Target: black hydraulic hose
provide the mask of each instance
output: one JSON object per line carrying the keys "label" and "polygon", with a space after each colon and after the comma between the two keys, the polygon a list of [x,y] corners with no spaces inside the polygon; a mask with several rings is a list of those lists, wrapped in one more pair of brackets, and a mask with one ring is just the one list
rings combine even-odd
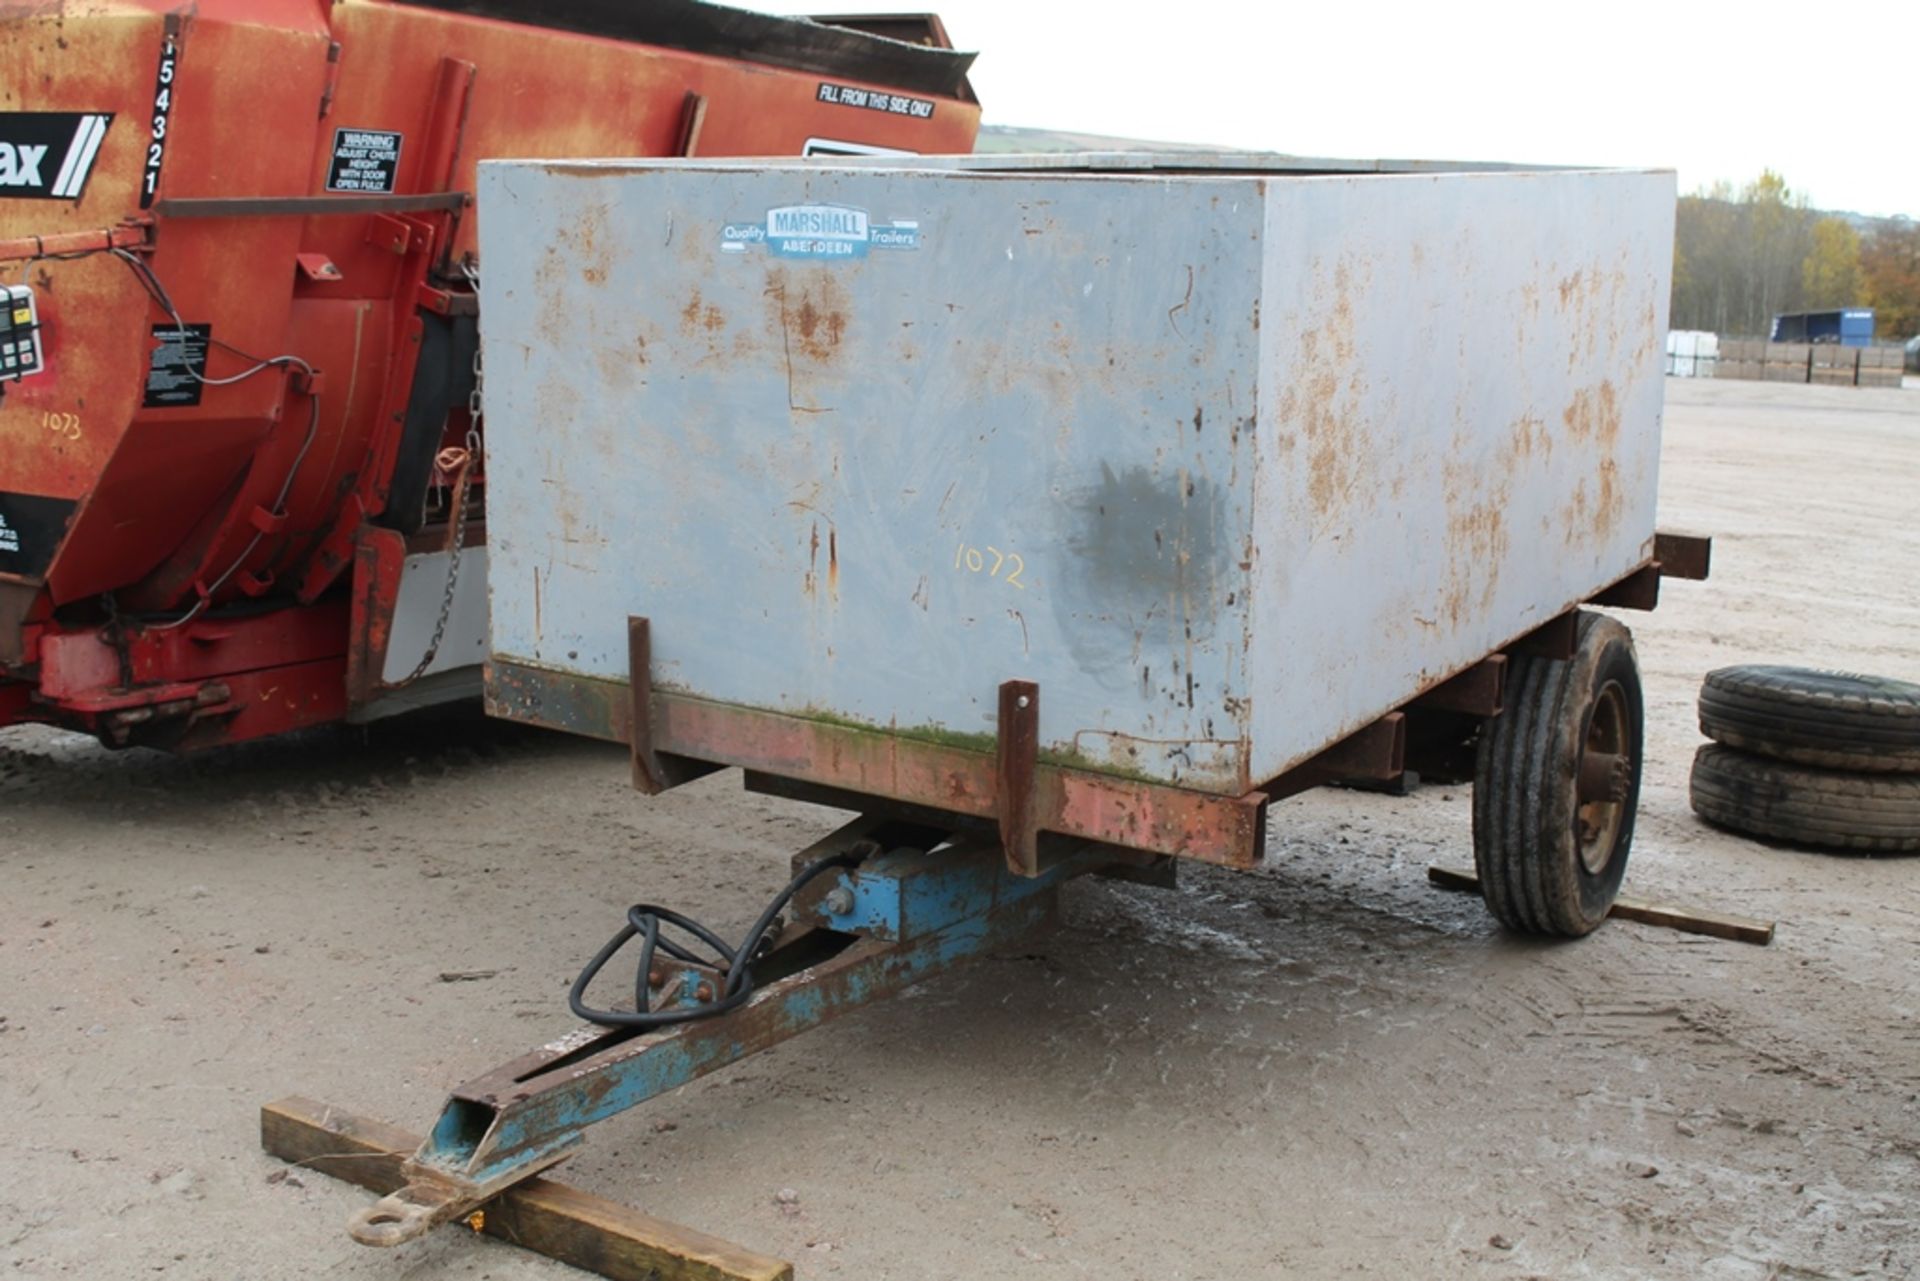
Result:
{"label": "black hydraulic hose", "polygon": [[[588,962],[569,991],[568,1004],[575,1016],[602,1026],[651,1029],[720,1015],[743,1004],[754,990],[749,968],[759,954],[774,920],[801,887],[831,869],[854,866],[879,848],[868,841],[851,851],[824,857],[804,867],[762,912],[737,948],[730,947],[709,928],[682,914],[651,904],[635,904],[628,909],[627,922]],[[650,1009],[650,974],[657,949],[682,962],[725,969],[725,978],[720,990],[710,1002],[659,1009]],[[642,940],[635,980],[635,1008],[632,1012],[592,1008],[583,1001],[586,990],[606,964],[636,936]],[[712,953],[710,959],[661,934],[662,925],[673,926],[703,943]]]}

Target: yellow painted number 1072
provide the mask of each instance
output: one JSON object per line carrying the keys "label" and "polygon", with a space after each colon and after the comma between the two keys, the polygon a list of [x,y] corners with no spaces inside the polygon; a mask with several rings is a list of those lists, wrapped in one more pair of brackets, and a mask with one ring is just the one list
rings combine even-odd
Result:
{"label": "yellow painted number 1072", "polygon": [[[954,568],[974,573],[984,573],[990,577],[997,578],[1018,590],[1025,590],[1027,585],[1019,580],[1024,571],[1024,560],[1015,552],[1003,552],[991,546],[981,548],[971,547],[963,542],[956,549]],[[1008,570],[1003,577],[1002,569]]]}

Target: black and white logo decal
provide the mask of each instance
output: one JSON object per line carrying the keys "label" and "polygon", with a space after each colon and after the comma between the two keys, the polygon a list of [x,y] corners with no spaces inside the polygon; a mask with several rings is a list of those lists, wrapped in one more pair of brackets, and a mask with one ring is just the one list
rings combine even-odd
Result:
{"label": "black and white logo decal", "polygon": [[44,574],[64,536],[77,504],[70,500],[0,490],[0,573],[37,579]]}
{"label": "black and white logo decal", "polygon": [[0,112],[0,197],[77,200],[82,193],[113,115],[109,113]]}

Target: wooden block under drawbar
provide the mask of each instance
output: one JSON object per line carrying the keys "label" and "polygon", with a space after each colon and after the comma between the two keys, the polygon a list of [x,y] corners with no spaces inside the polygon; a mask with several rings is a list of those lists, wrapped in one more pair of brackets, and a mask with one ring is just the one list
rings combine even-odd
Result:
{"label": "wooden block under drawbar", "polygon": [[[792,1265],[537,1176],[514,1187],[484,1207],[484,1232],[508,1242],[615,1281],[793,1281]],[[419,1138],[393,1126],[295,1096],[261,1107],[262,1146],[266,1151],[292,1163],[357,1184],[383,1195],[402,1187],[401,1162],[419,1146]]]}
{"label": "wooden block under drawbar", "polygon": [[[1608,916],[1679,930],[1764,946],[1773,941],[1774,923],[1735,916],[1667,906],[1621,895],[1613,904]],[[1478,893],[1481,885],[1474,873],[1431,864],[1428,869],[1428,881],[1440,889]]]}

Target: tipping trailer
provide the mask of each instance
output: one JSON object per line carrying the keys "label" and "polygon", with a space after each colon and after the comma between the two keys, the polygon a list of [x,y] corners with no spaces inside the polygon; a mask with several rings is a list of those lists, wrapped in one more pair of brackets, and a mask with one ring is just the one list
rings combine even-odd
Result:
{"label": "tipping trailer", "polygon": [[[471,198],[476,161],[492,156],[825,154],[970,151],[980,112],[939,21],[927,15],[802,21],[685,0],[560,0],[531,7],[494,0],[96,0],[0,6],[0,637],[0,725],[39,721],[93,733],[109,744],[195,748],[477,693],[485,648],[486,474],[474,415],[477,222]],[[592,249],[563,241],[543,248],[559,261]]]}
{"label": "tipping trailer", "polygon": [[[794,857],[795,877],[737,946],[664,909],[641,903],[576,981],[570,1004],[587,1024],[455,1089],[396,1192],[355,1216],[356,1239],[390,1246],[473,1209],[565,1156],[593,1123],[1055,920],[1058,885],[1091,870],[1164,880],[1183,858],[1254,867],[1275,801],[1325,782],[1394,780],[1424,754],[1472,743],[1474,857],[1488,908],[1514,931],[1578,937],[1607,916],[1628,865],[1642,761],[1644,705],[1628,628],[1587,605],[1653,608],[1662,576],[1705,577],[1706,540],[1657,533],[1654,524],[1675,190],[1672,173],[1187,155],[884,159],[809,168],[783,162],[522,160],[482,166],[486,411],[493,426],[488,707],[496,715],[628,745],[635,787],[653,793],[722,766],[743,767],[748,787],[855,811],[858,817]],[[640,946],[627,1003],[592,1005],[597,975],[631,942]]]}
{"label": "tipping trailer", "polygon": [[[1030,827],[1144,850],[1244,866],[1258,859],[1263,789],[1592,600],[1651,573],[1674,192],[1670,173],[1217,157],[981,157],[812,168],[775,163],[564,161],[489,165],[485,347],[509,363],[488,384],[496,472],[488,704],[495,713],[784,780],[987,817],[1005,809],[1003,684],[1037,683]],[[628,618],[647,620],[652,669],[631,670]],[[596,249],[564,264],[514,247],[572,241]]]}

